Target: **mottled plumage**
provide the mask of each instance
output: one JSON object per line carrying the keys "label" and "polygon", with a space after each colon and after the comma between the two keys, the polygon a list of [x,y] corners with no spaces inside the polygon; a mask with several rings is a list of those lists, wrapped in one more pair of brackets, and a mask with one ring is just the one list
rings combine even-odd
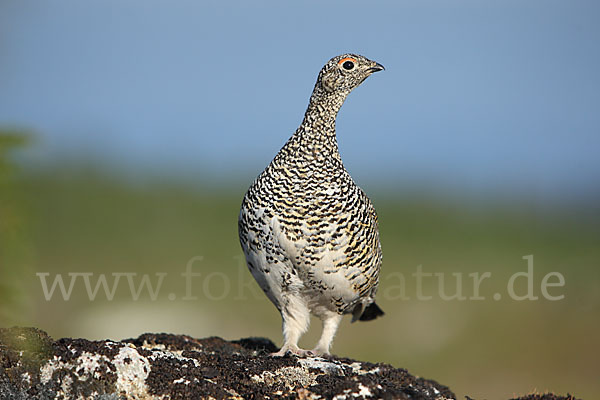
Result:
{"label": "mottled plumage", "polygon": [[[343,314],[353,313],[353,320],[369,320],[383,314],[374,303],[382,257],[376,213],[368,197],[354,182],[344,167],[338,149],[335,126],[336,116],[348,94],[374,72],[383,70],[383,66],[358,55],[345,54],[330,59],[320,72],[303,121],[300,126],[250,188],[243,199],[239,219],[239,237],[250,271],[262,289],[279,310],[283,319],[284,344],[277,356],[289,351],[298,354],[328,354],[331,343]],[[308,328],[311,312],[323,320],[323,334],[312,353],[299,349],[297,343],[300,337]]]}

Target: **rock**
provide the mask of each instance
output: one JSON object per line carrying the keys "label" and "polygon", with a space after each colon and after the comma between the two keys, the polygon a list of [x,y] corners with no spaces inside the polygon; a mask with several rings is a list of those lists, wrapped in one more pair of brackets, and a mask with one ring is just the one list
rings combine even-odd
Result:
{"label": "rock", "polygon": [[561,396],[550,393],[545,393],[547,394],[532,394],[525,396],[517,398],[511,399],[512,400],[579,400],[574,397],[568,394],[565,396]]}
{"label": "rock", "polygon": [[[268,355],[278,348],[268,339],[252,338],[229,342],[217,337],[195,339],[188,336],[164,334],[145,334],[136,339],[130,339],[118,342],[108,340],[98,341],[65,338],[54,341],[45,332],[32,328],[0,329],[0,399],[92,399],[96,400],[229,398],[234,399],[284,398],[291,399],[353,399],[366,398],[401,399],[455,399],[455,395],[446,387],[434,381],[415,377],[403,369],[397,369],[385,364],[375,364],[343,358],[326,359],[315,357],[303,358],[291,357],[275,358]],[[559,397],[528,397],[533,400],[568,399]]]}

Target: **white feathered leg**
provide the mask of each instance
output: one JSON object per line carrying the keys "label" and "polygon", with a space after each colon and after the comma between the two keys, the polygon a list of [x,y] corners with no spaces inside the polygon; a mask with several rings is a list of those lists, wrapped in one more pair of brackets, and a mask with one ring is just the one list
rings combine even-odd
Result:
{"label": "white feathered leg", "polygon": [[323,330],[320,338],[315,349],[312,350],[312,353],[316,355],[329,355],[329,350],[334,337],[340,323],[342,319],[342,315],[338,314],[334,312],[329,312],[321,317],[323,323]]}
{"label": "white feathered leg", "polygon": [[274,356],[284,356],[288,351],[299,356],[308,356],[313,354],[309,351],[298,348],[298,342],[300,338],[308,329],[310,322],[310,312],[308,307],[304,301],[297,295],[288,295],[286,305],[281,309],[284,343],[281,349],[276,353],[271,354]]}

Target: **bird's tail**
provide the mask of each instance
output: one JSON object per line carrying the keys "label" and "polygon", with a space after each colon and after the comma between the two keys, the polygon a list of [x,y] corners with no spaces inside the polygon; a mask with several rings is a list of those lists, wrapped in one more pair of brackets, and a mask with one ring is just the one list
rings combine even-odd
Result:
{"label": "bird's tail", "polygon": [[356,320],[365,321],[369,321],[381,316],[385,314],[381,309],[376,303],[370,303],[363,311],[363,304],[361,303],[354,308],[352,322],[355,322]]}

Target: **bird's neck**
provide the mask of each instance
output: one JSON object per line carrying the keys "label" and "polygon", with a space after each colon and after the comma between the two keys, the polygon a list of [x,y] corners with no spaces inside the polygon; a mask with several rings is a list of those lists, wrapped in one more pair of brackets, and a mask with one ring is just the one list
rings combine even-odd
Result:
{"label": "bird's neck", "polygon": [[302,123],[294,135],[301,149],[305,151],[307,155],[321,159],[333,157],[334,158],[340,159],[336,135],[336,121],[337,115],[346,97],[346,94],[336,93],[327,93],[318,87],[316,87],[312,95]]}

